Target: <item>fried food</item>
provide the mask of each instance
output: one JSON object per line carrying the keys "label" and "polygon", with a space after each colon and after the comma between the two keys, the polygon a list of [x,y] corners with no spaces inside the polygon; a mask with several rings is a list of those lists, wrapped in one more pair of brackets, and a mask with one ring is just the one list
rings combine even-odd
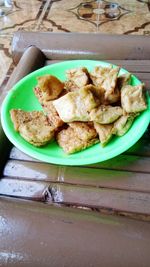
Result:
{"label": "fried food", "polygon": [[114,122],[113,130],[113,134],[117,135],[118,136],[122,136],[128,131],[132,124],[134,120],[135,116],[136,115],[124,115],[122,116],[117,120]]}
{"label": "fried food", "polygon": [[10,111],[11,117],[15,130],[19,132],[24,139],[35,146],[42,146],[48,143],[54,138],[67,154],[78,152],[100,141],[102,147],[106,145],[111,139],[113,135],[120,136],[124,135],[129,129],[134,121],[135,117],[148,107],[147,106],[143,91],[144,84],[135,86],[130,85],[131,81],[131,75],[129,72],[119,76],[118,75],[120,68],[111,66],[109,67],[105,67],[97,66],[90,72],[84,67],[77,68],[66,71],[67,79],[63,84],[57,77],[48,74],[37,78],[38,79],[38,83],[34,90],[35,95],[42,107],[44,112],[38,111],[27,112],[19,109],[17,110],[14,109]]}
{"label": "fried food", "polygon": [[53,104],[57,111],[60,117],[64,122],[83,121],[89,121],[89,112],[94,108],[98,105],[97,104],[92,93],[86,88],[84,87],[75,92],[70,92],[58,99],[53,101]]}
{"label": "fried food", "polygon": [[[68,80],[73,83],[76,88],[81,88],[88,84],[89,84],[89,74],[87,68],[83,67],[79,68],[71,69],[67,71],[66,70],[66,75]],[[68,87],[69,90],[69,92],[71,88]]]}
{"label": "fried food", "polygon": [[96,137],[97,137],[97,133],[93,125],[93,123],[77,122],[71,122],[73,123],[69,123],[69,125],[74,131],[77,135],[78,137],[84,141],[87,141]]}
{"label": "fried food", "polygon": [[46,114],[48,118],[49,122],[54,128],[56,130],[64,124],[64,121],[62,121],[57,112],[54,106],[52,101],[48,101],[46,102],[42,105],[43,107],[43,109]]}
{"label": "fried food", "polygon": [[[69,124],[72,126],[70,126],[66,129],[64,129],[58,133],[56,139],[60,147],[62,147],[65,153],[69,154],[77,152],[82,150],[94,144],[98,143],[98,138],[96,138],[97,134],[95,130],[90,128],[86,123],[73,123],[75,122]],[[81,130],[83,129],[84,134],[81,135]],[[86,134],[87,132],[87,136]]]}
{"label": "fried food", "polygon": [[17,109],[12,109],[10,112],[12,121],[14,125],[15,130],[19,132],[22,137],[28,142],[34,145],[35,146],[43,146],[52,140],[54,136],[54,130],[50,125],[47,119],[47,118],[42,111],[33,111],[29,112]]}
{"label": "fried food", "polygon": [[94,85],[98,87],[102,87],[105,91],[106,92],[106,96],[110,93],[112,93],[116,85],[118,75],[119,71],[120,68],[118,67],[113,68],[113,66],[108,67],[104,67],[98,66],[94,68],[94,69],[90,74],[90,76],[92,80]]}
{"label": "fried food", "polygon": [[42,102],[45,101],[53,100],[57,98],[63,90],[64,88],[64,83],[63,83],[56,77],[48,74],[43,76],[37,77],[38,82],[37,86],[41,92],[41,100]]}
{"label": "fried food", "polygon": [[113,128],[113,124],[102,124],[94,122],[94,126],[99,136],[100,142],[103,148],[108,142],[109,142],[113,135],[113,131],[112,133]]}
{"label": "fried food", "polygon": [[129,85],[125,85],[127,86],[122,87],[121,92],[121,104],[123,109],[128,113],[137,113],[142,111],[146,109],[147,107],[145,99],[143,92],[144,83],[136,86]]}
{"label": "fried food", "polygon": [[117,78],[116,85],[113,91],[106,95],[105,93],[105,103],[110,104],[118,102],[122,101],[121,100],[121,88],[129,83],[131,76],[131,74],[130,73],[126,73],[128,74],[121,75],[118,77]]}
{"label": "fried food", "polygon": [[131,79],[131,74],[130,73],[126,73],[126,74],[121,75],[117,77],[117,87],[120,91],[122,87],[129,84]]}
{"label": "fried food", "polygon": [[52,101],[48,100],[50,101],[44,101],[43,98],[43,93],[37,86],[35,89],[34,87],[34,92],[39,101],[42,106],[44,111],[48,118],[49,122],[54,128],[56,131],[57,129],[57,128],[62,126],[64,123],[60,118],[52,102]]}
{"label": "fried food", "polygon": [[109,105],[105,106],[107,105],[102,105],[97,108],[93,109],[90,113],[90,120],[96,122],[100,123],[101,124],[108,124],[113,122],[119,118],[123,113],[123,111],[121,107],[119,106],[114,106],[114,107]]}

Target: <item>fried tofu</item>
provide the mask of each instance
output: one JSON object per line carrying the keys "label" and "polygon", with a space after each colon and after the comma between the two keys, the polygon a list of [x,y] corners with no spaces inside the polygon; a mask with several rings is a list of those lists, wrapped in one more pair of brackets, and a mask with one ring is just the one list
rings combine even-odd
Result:
{"label": "fried tofu", "polygon": [[64,87],[64,83],[62,83],[59,79],[54,76],[48,74],[43,76],[37,77],[38,82],[37,86],[41,92],[41,95],[42,101],[47,101],[56,99],[60,94],[63,91]]}
{"label": "fried tofu", "polygon": [[129,84],[131,78],[131,74],[130,73],[124,74],[117,77],[116,85],[113,91],[108,94],[105,93],[105,102],[108,104],[117,103],[115,102],[120,102],[121,100],[121,88],[126,85]]}
{"label": "fried tofu", "polygon": [[119,71],[120,68],[118,67],[113,68],[113,66],[108,67],[104,67],[98,66],[94,68],[94,69],[90,74],[90,76],[92,80],[94,85],[98,87],[102,87],[105,91],[106,98],[110,93],[112,93],[113,92],[116,86],[117,78]]}
{"label": "fried tofu", "polygon": [[123,109],[128,113],[136,113],[141,112],[147,108],[146,102],[145,99],[143,92],[144,83],[136,86],[129,85],[125,85],[127,86],[122,87],[121,92],[121,104]]}
{"label": "fried tofu", "polygon": [[89,140],[97,137],[97,133],[93,125],[93,123],[76,122],[75,122],[71,122],[73,123],[69,123],[69,125],[74,131],[77,135],[78,137],[84,141],[88,141]]}
{"label": "fried tofu", "polygon": [[64,122],[83,121],[88,121],[89,119],[89,112],[94,108],[98,105],[97,104],[93,95],[87,88],[82,88],[75,92],[70,92],[58,99],[53,101],[53,104],[57,111],[60,117]]}
{"label": "fried tofu", "polygon": [[123,111],[121,107],[119,106],[114,106],[114,107],[109,105],[105,106],[107,105],[102,105],[97,108],[93,109],[90,113],[90,120],[96,122],[100,123],[101,124],[108,124],[113,122],[119,118],[123,113]]}
{"label": "fried tofu", "polygon": [[83,67],[81,67],[79,68],[71,69],[67,71],[66,70],[66,75],[68,80],[73,82],[75,85],[76,86],[79,88],[81,88],[89,83],[89,74],[87,68]]}
{"label": "fried tofu", "polygon": [[47,101],[43,100],[43,93],[37,86],[35,89],[34,87],[34,92],[40,103],[41,104],[44,111],[48,118],[49,122],[55,129],[56,131],[57,129],[57,128],[62,126],[64,123],[59,116],[51,100]]}
{"label": "fried tofu", "polygon": [[43,146],[52,140],[54,136],[54,130],[47,120],[47,118],[42,111],[33,111],[29,112],[17,109],[14,109],[10,111],[12,121],[14,125],[15,130],[19,132],[22,137],[28,142],[35,146],[39,146],[37,147]]}
{"label": "fried tofu", "polygon": [[135,116],[133,115],[124,115],[122,116],[117,120],[114,122],[113,130],[113,134],[117,135],[118,136],[123,136],[130,128],[134,120]]}
{"label": "fried tofu", "polygon": [[73,92],[79,89],[79,88],[73,81],[69,80],[68,80],[64,82],[64,89],[68,92]]}
{"label": "fried tofu", "polygon": [[[85,138],[85,135],[82,135],[82,136],[79,134],[82,126],[80,125],[79,127],[81,128],[78,130],[74,128],[79,126],[77,125],[74,127],[70,127],[74,124],[72,123],[73,124],[66,129],[64,129],[58,133],[56,139],[60,147],[62,147],[65,153],[70,154],[77,152],[78,152],[97,143],[98,143],[98,138],[95,137],[96,133],[88,135],[89,136]],[[86,128],[85,126],[84,130],[85,132],[85,128]],[[87,128],[87,132],[88,134],[88,130]]]}
{"label": "fried tofu", "polygon": [[100,142],[103,147],[109,142],[113,135],[113,131],[112,133],[113,128],[113,124],[101,124],[94,122],[94,126],[99,136]]}
{"label": "fried tofu", "polygon": [[126,73],[117,77],[117,87],[120,91],[122,87],[129,84],[131,79],[131,74],[130,73]]}
{"label": "fried tofu", "polygon": [[43,103],[42,107],[48,118],[49,122],[54,128],[56,130],[64,124],[64,123],[59,116],[54,106],[52,101],[48,101],[44,103]]}

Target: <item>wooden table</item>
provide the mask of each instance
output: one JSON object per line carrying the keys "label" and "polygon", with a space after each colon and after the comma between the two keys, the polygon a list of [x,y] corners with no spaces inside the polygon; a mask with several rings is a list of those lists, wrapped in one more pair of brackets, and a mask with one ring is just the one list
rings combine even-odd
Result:
{"label": "wooden table", "polygon": [[[10,144],[0,127],[0,168],[1,172],[0,191],[0,266],[98,266],[113,267],[132,266],[141,267],[150,266],[150,146],[150,128],[146,131],[142,138],[129,150],[113,159],[93,165],[75,167],[49,164],[38,161],[25,154]],[[150,78],[150,49],[148,37],[134,36],[123,36],[70,33],[69,34],[17,32],[14,36],[12,46],[13,57],[16,67],[9,80],[7,85],[1,95],[1,103],[6,94],[17,81],[32,71],[41,67],[61,60],[76,59],[92,59],[108,61],[124,67],[139,77],[146,85],[149,90]]]}

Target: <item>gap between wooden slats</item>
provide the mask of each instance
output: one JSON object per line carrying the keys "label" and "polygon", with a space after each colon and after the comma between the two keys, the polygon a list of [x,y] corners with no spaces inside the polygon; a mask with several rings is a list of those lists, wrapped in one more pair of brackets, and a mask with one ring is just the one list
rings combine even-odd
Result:
{"label": "gap between wooden slats", "polygon": [[130,171],[111,170],[106,168],[104,169],[98,168],[80,167],[74,167],[53,165],[44,163],[29,162],[25,161],[23,162],[15,160],[9,160],[5,166],[3,174],[6,179],[10,177],[15,179],[22,180],[30,180],[39,182],[42,181],[52,182],[59,183],[65,183],[78,185],[82,185],[92,187],[97,187],[114,188],[124,190],[144,192],[150,192],[150,173],[141,173]]}
{"label": "gap between wooden slats", "polygon": [[105,189],[81,187],[74,186],[68,185],[61,185],[51,184],[50,191],[52,195],[53,202],[56,203],[72,204],[73,205],[93,207],[110,209],[118,211],[136,213],[141,214],[150,215],[150,194],[146,193],[133,192],[111,189]]}

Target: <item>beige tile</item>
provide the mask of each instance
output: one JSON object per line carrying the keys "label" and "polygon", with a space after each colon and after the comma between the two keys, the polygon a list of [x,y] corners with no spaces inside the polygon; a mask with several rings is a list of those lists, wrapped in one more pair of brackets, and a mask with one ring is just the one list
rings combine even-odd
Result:
{"label": "beige tile", "polygon": [[1,52],[0,50],[0,84],[2,84],[3,80],[4,80],[10,65],[12,61],[11,58],[7,57],[2,50]]}
{"label": "beige tile", "polygon": [[[2,32],[3,32],[4,34],[5,30],[9,30],[12,32],[13,32],[21,28],[26,27],[26,23],[30,21],[32,21],[36,24],[37,19],[36,18],[37,15],[40,7],[42,3],[37,0],[26,1],[18,0],[17,3],[17,8],[15,5],[12,10],[8,15],[9,16],[4,16],[0,18],[0,27]],[[34,26],[35,28],[35,25]]]}
{"label": "beige tile", "polygon": [[[150,13],[148,9],[147,4],[136,1],[126,1],[122,0],[118,1],[112,1],[112,5],[109,9],[105,7],[106,3],[105,1],[86,1],[76,0],[72,1],[62,0],[63,1],[54,2],[48,15],[47,19],[42,23],[48,26],[46,27],[52,28],[53,31],[61,31],[84,32],[92,32],[113,33],[122,34],[129,31],[133,32],[136,27],[142,28],[144,24],[150,21]],[[138,34],[143,34],[140,30]]]}

